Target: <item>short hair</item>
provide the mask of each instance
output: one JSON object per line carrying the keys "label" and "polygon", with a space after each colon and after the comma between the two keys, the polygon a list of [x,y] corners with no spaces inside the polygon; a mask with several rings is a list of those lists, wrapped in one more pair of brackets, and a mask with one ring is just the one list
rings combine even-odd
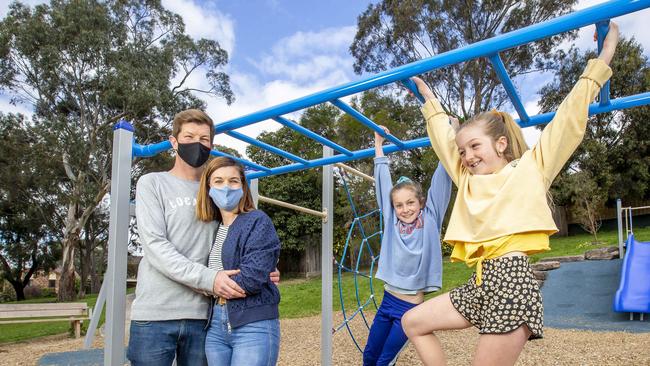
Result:
{"label": "short hair", "polygon": [[423,192],[422,188],[420,184],[409,179],[398,183],[393,186],[390,192],[391,204],[393,204],[393,196],[396,191],[403,189],[408,189],[414,192],[421,206],[424,206],[426,199]]}
{"label": "short hair", "polygon": [[209,126],[210,130],[210,138],[212,142],[214,135],[214,123],[212,120],[205,112],[198,109],[187,109],[176,114],[173,120],[172,131],[172,135],[177,139],[183,125],[187,123],[195,123],[201,125],[205,125]]}
{"label": "short hair", "polygon": [[222,222],[222,217],[219,209],[212,200],[209,195],[210,185],[210,176],[219,168],[233,166],[239,171],[243,192],[243,196],[238,205],[238,212],[243,213],[255,210],[255,206],[250,189],[247,183],[243,166],[230,157],[217,157],[210,161],[204,170],[201,176],[196,208],[196,218],[204,222],[217,221]]}

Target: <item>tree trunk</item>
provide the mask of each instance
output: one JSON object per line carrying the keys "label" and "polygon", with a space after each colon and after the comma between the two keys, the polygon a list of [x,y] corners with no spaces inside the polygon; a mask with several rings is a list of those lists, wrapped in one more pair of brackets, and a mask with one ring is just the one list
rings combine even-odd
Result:
{"label": "tree trunk", "polygon": [[74,263],[75,249],[77,245],[78,236],[64,238],[63,242],[62,255],[61,276],[59,282],[59,286],[57,300],[60,301],[71,301],[76,299],[75,284],[75,270]]}
{"label": "tree trunk", "polygon": [[84,298],[86,294],[86,288],[87,280],[89,276],[89,263],[88,254],[90,250],[88,240],[80,240],[80,246],[83,242],[85,245],[79,247],[80,256],[79,257],[80,279],[80,284],[79,289],[77,295],[78,298]]}
{"label": "tree trunk", "polygon": [[100,273],[103,273],[101,266],[97,265],[94,253],[92,253],[90,257],[90,281],[91,293],[95,294],[99,293],[101,288],[101,284]]}
{"label": "tree trunk", "polygon": [[16,294],[16,299],[17,301],[21,301],[25,300],[24,287],[26,286],[23,286],[22,281],[8,281],[12,286]]}

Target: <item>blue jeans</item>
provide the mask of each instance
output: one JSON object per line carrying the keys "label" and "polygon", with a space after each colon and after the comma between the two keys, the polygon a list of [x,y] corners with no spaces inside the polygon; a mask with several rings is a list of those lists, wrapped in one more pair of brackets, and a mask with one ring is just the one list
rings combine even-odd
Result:
{"label": "blue jeans", "polygon": [[374,319],[363,355],[363,366],[379,366],[392,365],[398,354],[406,343],[408,339],[403,330],[401,324],[401,318],[405,312],[417,305],[402,300],[392,295],[388,292],[384,290],[384,296],[381,304]]}
{"label": "blue jeans", "polygon": [[127,356],[133,366],[170,366],[175,358],[178,366],[193,365],[207,365],[205,354],[205,320],[183,319],[185,320],[151,321],[131,321],[129,342]]}
{"label": "blue jeans", "polygon": [[236,328],[231,328],[228,317],[226,306],[215,304],[211,323],[207,333],[205,344],[205,351],[209,366],[245,365],[250,366],[271,366],[276,364],[278,359],[280,339],[280,328],[278,319],[274,319],[252,322]]}

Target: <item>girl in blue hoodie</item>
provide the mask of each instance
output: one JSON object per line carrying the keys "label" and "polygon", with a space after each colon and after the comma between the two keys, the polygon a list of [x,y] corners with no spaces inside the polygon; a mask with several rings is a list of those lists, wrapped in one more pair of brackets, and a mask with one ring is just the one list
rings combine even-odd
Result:
{"label": "girl in blue hoodie", "polygon": [[[363,355],[363,366],[392,364],[408,339],[401,326],[402,315],[410,309],[423,302],[425,293],[440,290],[442,278],[442,262],[440,242],[440,228],[449,202],[451,189],[451,180],[442,165],[438,166],[432,177],[430,188],[425,198],[420,184],[402,176],[393,186],[387,158],[384,154],[382,146],[385,138],[375,132],[375,149],[374,172],[377,201],[382,212],[385,225],[382,240],[378,268],[375,277],[385,282],[383,300],[374,319]],[[382,126],[386,134],[390,134],[388,129]]]}

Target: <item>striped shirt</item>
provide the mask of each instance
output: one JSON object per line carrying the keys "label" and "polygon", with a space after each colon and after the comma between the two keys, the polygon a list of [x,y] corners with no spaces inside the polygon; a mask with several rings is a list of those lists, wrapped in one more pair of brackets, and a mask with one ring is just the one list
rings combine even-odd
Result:
{"label": "striped shirt", "polygon": [[226,238],[228,232],[229,226],[221,224],[219,227],[216,237],[211,249],[209,257],[208,268],[218,271],[223,270],[223,266],[221,256],[222,252],[222,248]]}

